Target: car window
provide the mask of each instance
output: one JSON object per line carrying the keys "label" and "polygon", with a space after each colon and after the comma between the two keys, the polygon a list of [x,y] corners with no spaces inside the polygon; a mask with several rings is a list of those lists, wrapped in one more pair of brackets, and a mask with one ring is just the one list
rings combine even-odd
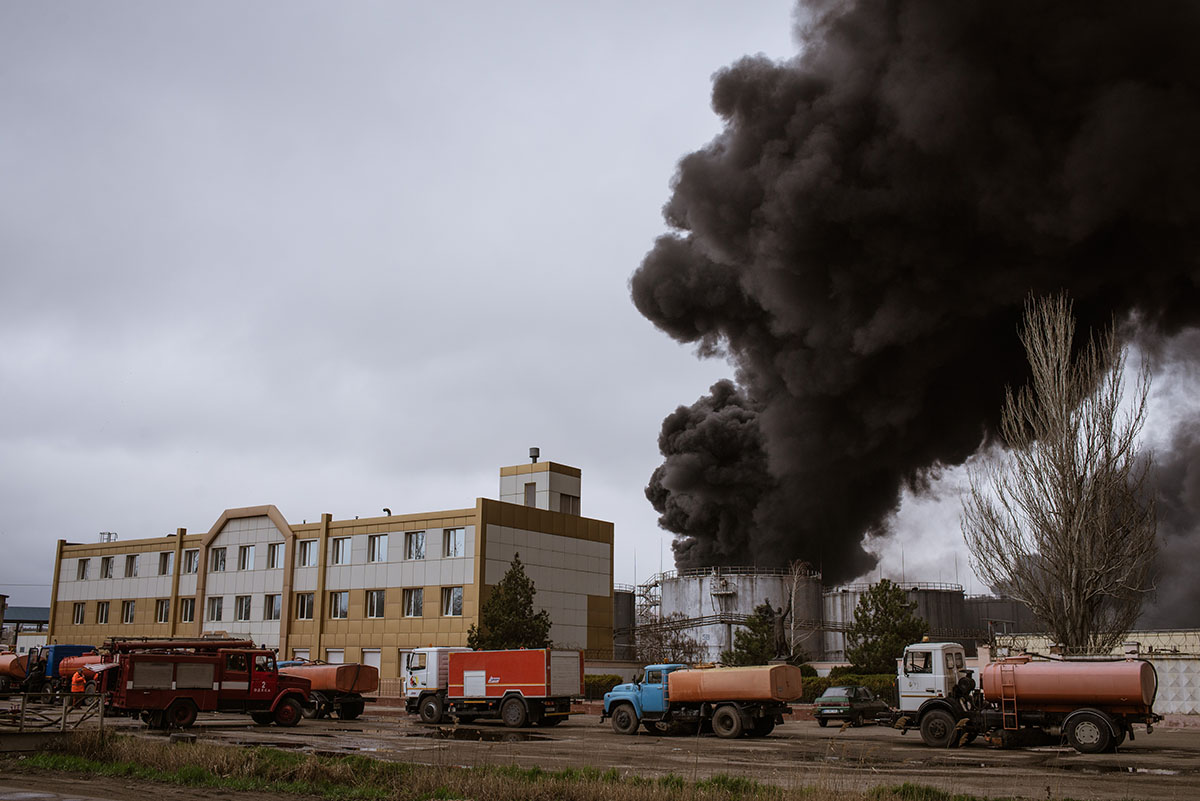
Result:
{"label": "car window", "polygon": [[662,684],[662,670],[647,670],[645,676],[645,683],[650,684]]}
{"label": "car window", "polygon": [[906,656],[906,661],[905,668],[907,673],[931,673],[933,670],[933,653],[924,651],[909,651]]}
{"label": "car window", "polygon": [[851,688],[845,687],[831,687],[823,694],[828,697],[848,697],[850,693]]}

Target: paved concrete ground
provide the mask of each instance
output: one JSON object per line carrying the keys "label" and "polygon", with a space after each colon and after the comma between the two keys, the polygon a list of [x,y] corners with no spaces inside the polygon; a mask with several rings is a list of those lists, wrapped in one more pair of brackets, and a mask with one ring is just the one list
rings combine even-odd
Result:
{"label": "paved concrete ground", "polygon": [[[725,741],[710,735],[699,737],[619,736],[594,716],[580,715],[553,729],[509,730],[498,724],[483,722],[469,726],[425,726],[394,710],[371,709],[357,721],[306,720],[294,729],[252,726],[243,715],[203,715],[193,731],[202,740],[241,745],[264,745],[329,754],[367,754],[383,759],[441,765],[475,766],[493,764],[536,765],[548,770],[587,766],[649,776],[673,773],[692,780],[720,773],[743,776],[791,788],[813,785],[856,790],[912,782],[975,795],[1038,798],[1182,800],[1200,798],[1200,729],[1193,727],[1160,728],[1123,745],[1116,755],[1083,755],[1065,747],[1001,750],[978,743],[959,750],[929,749],[914,731],[903,736],[888,728],[869,726],[841,731],[834,727],[823,729],[809,721],[787,722],[766,739]],[[144,737],[165,738],[125,719],[118,727]]]}

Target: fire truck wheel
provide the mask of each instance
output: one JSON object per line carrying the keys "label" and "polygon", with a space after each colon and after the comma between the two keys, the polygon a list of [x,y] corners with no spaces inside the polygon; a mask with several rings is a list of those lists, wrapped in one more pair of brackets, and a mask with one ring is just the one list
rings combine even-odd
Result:
{"label": "fire truck wheel", "polygon": [[274,713],[270,711],[250,711],[250,717],[256,725],[270,725],[274,720]]}
{"label": "fire truck wheel", "polygon": [[925,744],[931,747],[942,748],[950,747],[951,743],[955,738],[955,721],[948,711],[940,709],[932,709],[921,718],[920,729],[922,739]]}
{"label": "fire truck wheel", "polygon": [[501,718],[505,726],[512,728],[520,728],[525,726],[528,722],[528,713],[523,701],[520,698],[512,697],[503,702],[500,710]]}
{"label": "fire truck wheel", "polygon": [[431,724],[435,724],[441,721],[443,713],[443,708],[441,700],[437,695],[430,695],[421,700],[419,707],[419,715],[422,722]]}
{"label": "fire truck wheel", "polygon": [[302,706],[293,698],[286,698],[277,705],[274,714],[274,720],[277,725],[281,727],[293,727],[298,724],[302,716]]}
{"label": "fire truck wheel", "polygon": [[743,732],[743,726],[740,714],[733,706],[725,705],[717,709],[712,717],[712,725],[714,733],[719,737],[730,739],[739,737]]}
{"label": "fire truck wheel", "polygon": [[1083,712],[1072,717],[1066,728],[1065,734],[1070,745],[1081,753],[1103,753],[1111,747],[1113,737],[1107,721],[1097,714],[1089,712]]}
{"label": "fire truck wheel", "polygon": [[632,705],[624,703],[614,707],[611,716],[611,724],[614,731],[619,734],[628,735],[636,734],[639,723],[637,716]]}
{"label": "fire truck wheel", "polygon": [[189,699],[177,699],[167,708],[166,717],[170,727],[179,728],[187,728],[192,726],[197,718],[198,711],[195,703]]}

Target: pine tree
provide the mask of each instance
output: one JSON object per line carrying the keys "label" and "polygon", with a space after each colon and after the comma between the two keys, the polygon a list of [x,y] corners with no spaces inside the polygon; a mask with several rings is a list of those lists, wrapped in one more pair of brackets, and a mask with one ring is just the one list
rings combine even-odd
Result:
{"label": "pine tree", "polygon": [[846,657],[853,665],[856,672],[867,674],[895,673],[895,660],[902,655],[905,646],[919,640],[927,631],[927,622],[915,614],[916,604],[909,601],[903,588],[887,579],[883,579],[864,593],[856,608],[854,621],[846,633]]}
{"label": "pine tree", "polygon": [[721,663],[727,665],[763,665],[775,657],[774,648],[774,610],[769,604],[765,603],[756,607],[754,613],[746,621],[743,628],[739,628],[734,634],[734,646],[732,650],[722,652],[720,659]]}
{"label": "pine tree", "polygon": [[510,567],[481,607],[478,624],[472,624],[468,632],[467,645],[474,650],[494,650],[528,648],[547,648],[551,645],[549,633],[552,624],[549,612],[544,609],[534,614],[533,605],[536,588],[533,581],[526,574],[518,554],[514,554]]}

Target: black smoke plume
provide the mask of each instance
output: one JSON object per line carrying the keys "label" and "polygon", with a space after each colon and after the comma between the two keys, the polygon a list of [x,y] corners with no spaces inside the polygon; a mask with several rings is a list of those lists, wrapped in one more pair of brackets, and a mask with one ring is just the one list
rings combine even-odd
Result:
{"label": "black smoke plume", "polygon": [[1023,384],[1026,367],[1016,333],[1025,297],[1067,291],[1083,330],[1135,318],[1145,337],[1165,336],[1200,320],[1200,4],[1104,2],[949,3],[930,0],[803,2],[796,12],[800,55],[786,64],[749,56],[715,75],[712,102],[725,127],[712,143],[681,160],[663,216],[673,231],[658,240],[630,281],[636,307],[668,335],[733,361],[737,380],[666,418],[660,442],[665,458],[646,491],[666,528],[675,533],[679,566],[731,563],[783,564],[796,557],[820,566],[832,582],[860,575],[874,566],[863,537],[884,531],[905,486],[920,487],[938,467],[959,464],[994,432],[1005,386]]}

